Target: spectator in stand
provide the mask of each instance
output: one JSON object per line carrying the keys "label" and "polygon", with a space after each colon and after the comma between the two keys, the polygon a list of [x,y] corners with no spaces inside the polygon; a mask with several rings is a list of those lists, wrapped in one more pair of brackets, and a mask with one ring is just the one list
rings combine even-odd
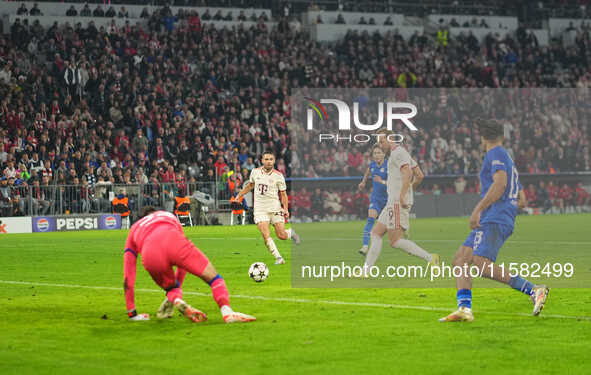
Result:
{"label": "spectator in stand", "polygon": [[69,9],[67,10],[66,15],[67,16],[71,17],[75,17],[79,14],[78,13],[74,5],[71,5]]}
{"label": "spectator in stand", "polygon": [[313,165],[310,164],[308,167],[307,171],[305,175],[305,177],[312,178],[318,178],[319,176],[316,172]]}
{"label": "spectator in stand", "polygon": [[311,196],[311,213],[314,217],[319,216],[323,214],[323,209],[324,205],[325,197],[321,189],[316,187],[314,192]]}
{"label": "spectator in stand", "polygon": [[25,4],[26,3],[21,3],[21,5],[17,10],[17,15],[28,15],[29,13],[29,12]]}
{"label": "spectator in stand", "polygon": [[39,179],[35,179],[31,188],[32,212],[35,215],[46,215],[50,209],[51,203],[45,195],[45,192],[40,185]]}
{"label": "spectator in stand", "polygon": [[524,193],[529,206],[532,207],[537,207],[541,206],[538,201],[537,197],[536,190],[533,184],[530,183],[527,188],[528,189],[524,189]]}
{"label": "spectator in stand", "polygon": [[23,195],[26,191],[26,186],[20,187],[16,185],[16,177],[8,177],[8,186],[11,192],[10,194],[13,207],[12,208],[12,216],[25,216],[25,201],[22,199]]}
{"label": "spectator in stand", "polygon": [[435,195],[441,195],[441,191],[438,184],[434,184],[432,188],[432,194]]}
{"label": "spectator in stand", "polygon": [[83,17],[91,17],[92,15],[92,13],[89,7],[88,3],[86,3],[83,8],[80,12],[80,16]]}
{"label": "spectator in stand", "polygon": [[589,209],[589,206],[591,202],[591,196],[588,191],[584,189],[582,182],[578,182],[575,189],[575,198],[576,204],[578,207],[582,207],[587,210]]}
{"label": "spectator in stand", "polygon": [[552,202],[548,193],[548,190],[546,189],[544,181],[540,181],[538,187],[536,191],[536,207],[541,207],[543,208],[543,212],[550,210],[552,206]]}
{"label": "spectator in stand", "polygon": [[243,168],[249,172],[253,170],[256,166],[254,163],[253,158],[249,156],[246,161],[242,166]]}
{"label": "spectator in stand", "polygon": [[101,6],[99,4],[95,9],[92,14],[95,17],[104,17],[105,15],[105,14]]}
{"label": "spectator in stand", "polygon": [[[199,33],[201,30],[201,21],[199,15],[199,13],[195,11],[192,11],[188,19],[189,28],[191,32],[195,33]],[[243,14],[243,11],[241,11],[241,14]],[[239,16],[239,20],[241,20]]]}
{"label": "spectator in stand", "polygon": [[144,136],[143,131],[142,129],[138,129],[134,138],[131,145],[132,149],[135,153],[139,153],[141,152],[149,146],[149,142],[147,138]]}
{"label": "spectator in stand", "polygon": [[454,182],[455,193],[457,194],[461,194],[464,193],[467,183],[463,176],[459,176]]}
{"label": "spectator in stand", "polygon": [[108,8],[104,15],[105,17],[112,18],[116,16],[117,15],[116,11],[113,6],[112,6]]}
{"label": "spectator in stand", "polygon": [[118,18],[129,18],[129,13],[125,7],[123,6],[122,6],[119,11],[118,14]]}
{"label": "spectator in stand", "polygon": [[313,215],[311,214],[312,210],[312,205],[311,194],[304,186],[300,191],[296,193],[295,198],[295,207],[297,211],[296,216],[301,217],[305,216],[309,217]]}
{"label": "spectator in stand", "polygon": [[178,21],[176,17],[175,17],[171,14],[169,14],[162,17],[162,22],[166,30],[170,33],[172,33],[174,29],[174,23]]}
{"label": "spectator in stand", "polygon": [[222,176],[222,175],[224,172],[224,170],[227,166],[222,156],[219,156],[216,161],[214,165],[215,169],[215,172],[216,176]]}
{"label": "spectator in stand", "polygon": [[574,208],[575,198],[573,190],[565,183],[566,184],[563,184],[558,193],[558,198],[562,201],[562,205],[561,212],[570,212],[574,211]]}
{"label": "spectator in stand", "polygon": [[11,189],[8,185],[8,179],[5,177],[0,177],[0,205],[1,215],[5,217],[13,215],[13,204],[12,193]]}
{"label": "spectator in stand", "polygon": [[140,13],[140,18],[144,19],[146,18],[150,18],[150,15],[147,7],[144,7],[142,10],[141,15]]}
{"label": "spectator in stand", "polygon": [[176,175],[174,171],[174,166],[170,165],[169,166],[167,162],[164,162],[162,167],[160,168],[159,175],[159,181],[163,182],[164,183],[175,182]]}
{"label": "spectator in stand", "polygon": [[168,140],[168,143],[165,148],[166,155],[166,159],[169,160],[173,160],[171,161],[176,162],[179,151],[179,149],[176,144],[175,138],[171,136]]}
{"label": "spectator in stand", "polygon": [[345,175],[352,176],[357,176],[361,174],[362,165],[364,161],[363,156],[359,149],[355,150],[357,151],[353,150],[348,153],[348,165],[345,170]]}
{"label": "spectator in stand", "polygon": [[335,191],[327,191],[324,195],[325,198],[323,206],[326,214],[331,215],[338,215],[342,210],[340,194]]}
{"label": "spectator in stand", "polygon": [[557,207],[560,213],[561,212],[562,212],[564,205],[564,201],[560,198],[559,193],[559,187],[554,184],[552,180],[547,184],[546,189],[548,195],[553,207]]}
{"label": "spectator in stand", "polygon": [[38,3],[34,3],[34,5],[29,12],[29,15],[32,16],[43,16],[43,14],[38,7]]}

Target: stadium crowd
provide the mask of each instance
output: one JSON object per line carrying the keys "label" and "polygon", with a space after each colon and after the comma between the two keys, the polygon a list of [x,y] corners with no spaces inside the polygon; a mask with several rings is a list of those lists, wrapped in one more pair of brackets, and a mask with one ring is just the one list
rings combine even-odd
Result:
{"label": "stadium crowd", "polygon": [[[174,17],[164,8],[150,15],[145,26],[126,24],[123,28],[56,24],[48,28],[24,18],[11,25],[10,34],[0,36],[0,159],[3,181],[0,190],[4,210],[16,215],[28,210],[21,197],[31,194],[38,202],[31,209],[42,213],[53,200],[38,187],[70,185],[69,199],[60,209],[76,212],[93,208],[83,204],[85,194],[96,197],[99,210],[108,190],[103,185],[154,186],[138,192],[159,202],[200,183],[217,183],[222,199],[230,196],[257,164],[264,149],[276,150],[277,169],[289,177],[304,169],[304,176],[361,175],[368,160],[361,151],[340,149],[302,150],[290,143],[288,128],[291,112],[288,89],[307,87],[473,87],[588,87],[590,78],[588,67],[589,32],[580,33],[574,46],[539,47],[529,36],[520,34],[500,41],[492,35],[482,44],[469,35],[449,41],[447,46],[439,45],[426,35],[415,35],[406,41],[395,32],[381,36],[351,32],[336,46],[323,46],[310,40],[308,35],[281,19],[272,31],[261,18],[254,28],[215,29],[195,13]],[[588,127],[580,113],[578,120],[565,121],[558,134],[551,114],[539,108],[539,115],[524,123],[519,116],[507,120],[508,143],[521,170],[546,173],[589,170]],[[429,131],[414,139],[412,147],[427,174],[469,174],[479,170],[479,156],[469,124],[453,120],[429,123]],[[554,135],[562,136],[556,141],[546,141]]]}

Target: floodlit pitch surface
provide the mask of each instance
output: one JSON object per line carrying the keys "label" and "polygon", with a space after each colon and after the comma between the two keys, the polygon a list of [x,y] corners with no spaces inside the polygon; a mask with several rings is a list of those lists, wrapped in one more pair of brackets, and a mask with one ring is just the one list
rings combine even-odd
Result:
{"label": "floodlit pitch surface", "polygon": [[[436,320],[455,308],[455,290],[451,288],[291,288],[291,265],[275,266],[254,226],[237,227],[200,227],[186,230],[187,235],[208,255],[227,282],[234,309],[257,316],[258,321],[248,324],[224,325],[206,284],[188,275],[184,288],[186,300],[209,314],[207,323],[195,324],[180,316],[164,321],[155,319],[155,312],[164,296],[139,264],[136,300],[139,312],[149,312],[154,320],[147,322],[127,322],[122,286],[122,256],[126,231],[103,231],[17,235],[3,235],[0,240],[0,374],[136,374],[209,373],[228,374],[251,373],[294,373],[375,374],[379,373],[444,374],[470,373],[545,374],[586,373],[589,369],[589,347],[591,341],[591,270],[587,265],[574,269],[583,288],[553,288],[541,317],[531,317],[531,304],[525,296],[508,288],[476,288],[473,293],[473,307],[476,319],[473,323],[441,324]],[[519,217],[515,233],[501,251],[499,261],[523,253],[523,261],[531,263],[539,259],[558,259],[568,263],[570,252],[591,254],[590,214],[560,216]],[[469,232],[467,218],[413,219],[412,238],[427,249],[440,251],[444,261],[451,262],[455,251]],[[324,241],[321,247],[327,251],[348,246],[353,254],[358,250],[363,222],[335,223],[351,241]],[[255,261],[263,261],[270,266],[270,279],[258,285],[248,278],[247,269]],[[289,264],[291,244],[275,240]],[[395,251],[384,246],[383,253]]]}

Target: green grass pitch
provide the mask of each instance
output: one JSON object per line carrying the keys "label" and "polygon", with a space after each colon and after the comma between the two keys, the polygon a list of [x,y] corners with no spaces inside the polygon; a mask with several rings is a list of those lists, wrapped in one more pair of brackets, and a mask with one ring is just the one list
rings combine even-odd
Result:
{"label": "green grass pitch", "polygon": [[[186,233],[208,256],[227,283],[235,310],[255,315],[258,320],[250,324],[224,325],[208,286],[189,274],[184,286],[185,300],[209,314],[207,323],[195,324],[180,316],[164,321],[155,319],[155,313],[164,296],[138,262],[137,301],[138,311],[152,314],[150,322],[127,322],[122,287],[122,252],[127,231],[98,231],[0,236],[0,374],[310,374],[581,374],[589,372],[589,350],[591,339],[591,271],[587,266],[576,269],[582,288],[553,288],[541,317],[530,317],[531,304],[525,296],[508,288],[476,288],[473,293],[475,323],[440,324],[436,320],[455,308],[455,290],[451,288],[291,288],[290,265],[275,267],[254,225],[238,227],[202,227],[187,229]],[[561,259],[568,261],[573,251],[591,258],[590,215],[519,217],[516,231],[500,254],[517,259],[522,252],[529,260],[562,254]],[[468,218],[413,219],[412,239],[429,249],[436,248],[448,263],[468,232]],[[249,264],[261,260],[270,266],[270,278],[257,285],[246,276]],[[352,237],[362,233],[363,222],[333,224]],[[275,240],[289,264],[291,244]]]}

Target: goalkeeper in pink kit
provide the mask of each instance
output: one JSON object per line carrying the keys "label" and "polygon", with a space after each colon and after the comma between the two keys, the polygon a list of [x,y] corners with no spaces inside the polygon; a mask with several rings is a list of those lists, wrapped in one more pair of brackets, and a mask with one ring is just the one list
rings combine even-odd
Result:
{"label": "goalkeeper in pink kit", "polygon": [[[143,266],[159,286],[166,291],[166,298],[158,310],[157,318],[172,318],[175,306],[185,316],[193,322],[202,322],[208,319],[206,314],[186,303],[183,299],[181,286],[187,272],[198,276],[211,287],[213,297],[220,308],[223,319],[226,323],[255,321],[255,317],[233,311],[229,304],[229,294],[224,280],[217,272],[206,256],[184,235],[181,224],[173,214],[165,211],[157,211],[152,207],[145,207],[142,218],[132,225],[125,245],[124,258],[124,288],[128,315],[130,320],[136,321],[149,320],[149,314],[137,314],[134,299],[134,288],[136,277],[137,256],[141,254]],[[175,273],[173,266],[177,267]]]}

